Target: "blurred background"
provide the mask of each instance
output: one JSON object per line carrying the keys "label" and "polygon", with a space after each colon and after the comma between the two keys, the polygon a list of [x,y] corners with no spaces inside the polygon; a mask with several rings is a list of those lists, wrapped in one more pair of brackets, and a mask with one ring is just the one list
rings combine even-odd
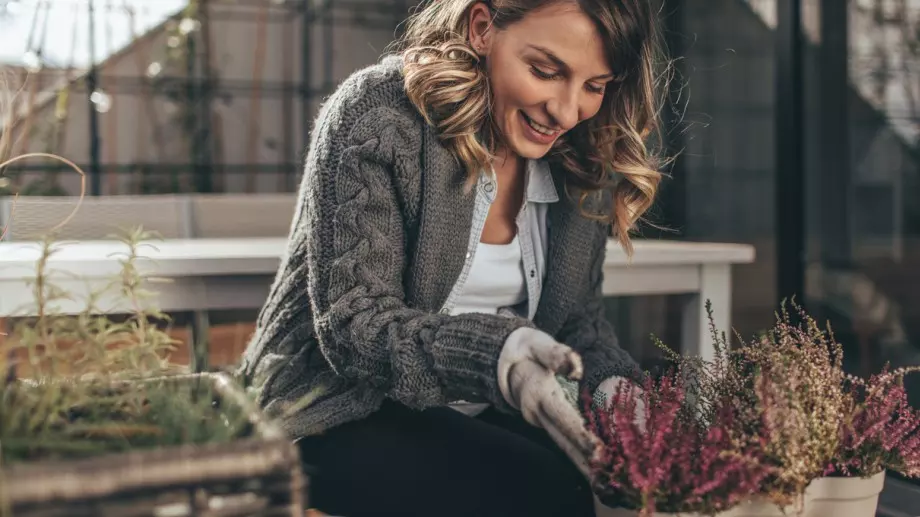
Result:
{"label": "blurred background", "polygon": [[[875,372],[887,362],[897,366],[920,364],[920,0],[663,0],[666,37],[677,75],[666,116],[666,152],[679,154],[650,220],[671,230],[643,229],[647,238],[747,243],[756,247],[756,262],[733,268],[732,324],[745,337],[770,326],[780,299],[794,295],[820,320],[829,320],[845,347],[849,370],[860,373]],[[0,0],[0,62],[16,95],[12,154],[34,151],[54,152],[73,160],[87,171],[90,196],[184,193],[267,194],[295,192],[311,123],[321,100],[350,72],[374,62],[397,35],[414,2],[405,0]],[[681,296],[611,297],[607,307],[625,346],[651,364],[660,356],[648,337],[653,332],[671,344],[679,342]],[[79,177],[52,162],[30,161],[5,170],[0,193],[48,196],[73,195],[79,192]],[[217,311],[210,315],[212,364],[235,362],[251,331],[254,313]],[[915,401],[920,400],[920,383],[910,386]]]}

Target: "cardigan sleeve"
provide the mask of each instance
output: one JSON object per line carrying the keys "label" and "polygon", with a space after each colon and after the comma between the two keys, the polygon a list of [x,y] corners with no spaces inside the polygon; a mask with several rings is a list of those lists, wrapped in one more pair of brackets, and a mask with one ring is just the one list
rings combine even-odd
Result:
{"label": "cardigan sleeve", "polygon": [[[306,276],[300,280],[311,308],[319,349],[337,375],[382,390],[390,397],[416,409],[440,405],[458,399],[487,401],[501,407],[506,405],[497,383],[497,361],[505,340],[512,331],[531,324],[526,319],[484,314],[445,315],[412,308],[406,305],[402,274],[407,265],[406,231],[398,193],[399,172],[420,155],[415,128],[397,112],[387,108],[377,108],[362,115],[350,131],[345,143],[324,157],[308,161],[293,228],[293,246],[305,250]],[[319,138],[313,148],[322,150],[328,143]]]}
{"label": "cardigan sleeve", "polygon": [[612,376],[624,377],[641,383],[644,377],[638,364],[619,344],[614,328],[606,318],[602,295],[603,270],[608,234],[606,225],[598,225],[598,230],[594,240],[589,275],[589,284],[581,303],[576,304],[577,309],[572,312],[557,335],[557,339],[571,347],[582,355],[584,370],[581,387],[593,394],[602,381]]}

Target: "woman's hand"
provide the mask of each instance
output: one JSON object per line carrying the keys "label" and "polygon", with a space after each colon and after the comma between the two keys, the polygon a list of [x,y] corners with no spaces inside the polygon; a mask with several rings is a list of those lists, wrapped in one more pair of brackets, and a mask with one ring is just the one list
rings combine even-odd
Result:
{"label": "woman's hand", "polygon": [[614,376],[605,380],[598,386],[593,395],[594,406],[601,408],[607,409],[609,405],[614,403],[622,390],[628,390],[629,396],[635,397],[635,412],[633,421],[638,427],[641,432],[645,434],[646,426],[646,407],[644,393],[643,389],[631,381],[622,377]]}
{"label": "woman's hand", "polygon": [[499,360],[498,379],[503,396],[510,405],[521,410],[523,416],[530,424],[543,428],[563,450],[584,475],[590,478],[589,462],[600,449],[600,441],[587,430],[581,413],[568,401],[562,388],[555,378],[557,374],[573,379],[580,379],[583,369],[580,356],[569,347],[558,342],[544,332],[530,328],[522,328],[513,332],[506,341]]}

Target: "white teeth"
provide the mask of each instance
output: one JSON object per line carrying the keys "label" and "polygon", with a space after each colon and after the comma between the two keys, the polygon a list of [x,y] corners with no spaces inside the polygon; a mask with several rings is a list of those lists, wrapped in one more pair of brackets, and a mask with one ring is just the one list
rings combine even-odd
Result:
{"label": "white teeth", "polygon": [[557,133],[553,130],[536,122],[525,114],[525,118],[529,125],[536,131],[542,134],[551,136]]}

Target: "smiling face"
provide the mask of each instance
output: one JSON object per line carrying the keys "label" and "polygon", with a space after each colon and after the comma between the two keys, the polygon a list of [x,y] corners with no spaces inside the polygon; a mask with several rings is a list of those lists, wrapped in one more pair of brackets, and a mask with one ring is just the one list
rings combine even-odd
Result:
{"label": "smiling face", "polygon": [[499,30],[491,24],[492,15],[485,3],[477,3],[470,10],[470,41],[474,49],[485,58],[492,96],[492,115],[506,150],[524,158],[536,159],[545,156],[559,138],[578,124],[596,115],[601,107],[608,84],[613,78],[600,36],[594,23],[575,2],[559,1],[530,12],[519,21]]}

